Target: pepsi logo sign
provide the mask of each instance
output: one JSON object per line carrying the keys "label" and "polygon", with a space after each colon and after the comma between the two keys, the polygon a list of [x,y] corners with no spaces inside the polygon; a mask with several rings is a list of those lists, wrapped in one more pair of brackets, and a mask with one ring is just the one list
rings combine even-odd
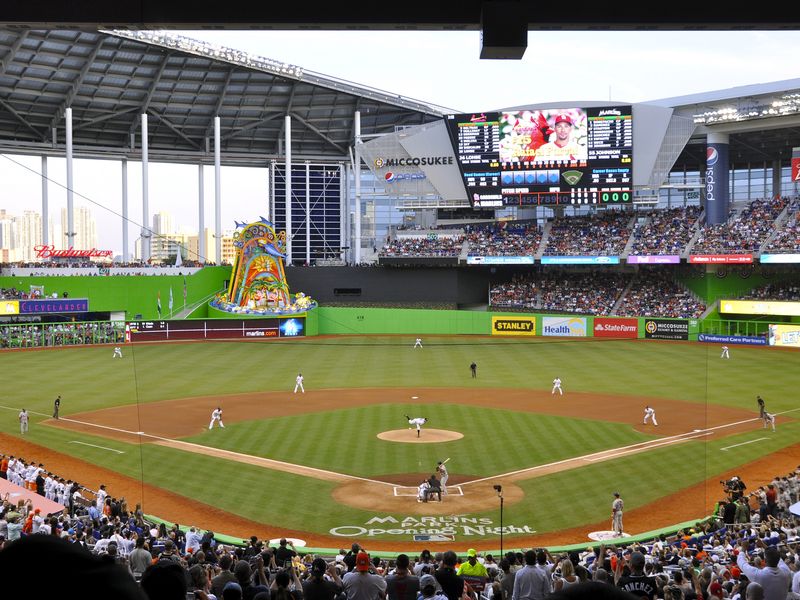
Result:
{"label": "pepsi logo sign", "polygon": [[719,157],[717,149],[713,147],[707,147],[707,166],[714,166],[717,162]]}

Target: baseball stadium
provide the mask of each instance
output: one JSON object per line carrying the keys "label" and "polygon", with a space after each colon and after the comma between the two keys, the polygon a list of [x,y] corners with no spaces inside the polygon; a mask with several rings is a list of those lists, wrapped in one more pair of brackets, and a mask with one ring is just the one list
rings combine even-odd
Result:
{"label": "baseball stadium", "polygon": [[[381,557],[478,548],[481,555],[545,547],[550,552],[577,552],[601,544],[639,544],[712,530],[727,506],[745,498],[752,519],[788,521],[798,500],[800,331],[800,131],[796,127],[800,79],[641,103],[566,101],[466,114],[163,32],[0,28],[0,152],[41,158],[45,180],[47,158],[112,160],[195,164],[219,172],[220,166],[268,166],[269,196],[232,226],[220,220],[220,193],[214,193],[216,220],[193,239],[172,237],[147,225],[152,215],[144,192],[141,237],[129,249],[128,224],[141,218],[122,210],[123,254],[75,245],[72,189],[67,189],[66,233],[47,236],[47,195],[26,255],[0,245],[0,363],[4,377],[0,413],[1,495],[56,518],[85,519],[101,490],[152,525],[211,532],[217,543],[245,547],[252,535],[273,545],[285,537],[298,552],[331,558],[356,543]],[[0,242],[11,238],[18,222],[0,215]],[[8,457],[33,467],[14,484]],[[778,486],[778,506],[761,498]],[[572,137],[559,150],[558,130]]]}

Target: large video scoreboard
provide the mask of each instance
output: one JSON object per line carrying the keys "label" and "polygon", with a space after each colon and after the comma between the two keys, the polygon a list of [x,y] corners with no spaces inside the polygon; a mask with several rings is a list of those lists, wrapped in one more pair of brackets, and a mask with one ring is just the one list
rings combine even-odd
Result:
{"label": "large video scoreboard", "polygon": [[566,203],[571,204],[615,204],[632,202],[633,139],[631,106],[611,106],[607,107],[529,110],[447,115],[445,121],[469,199],[474,208]]}

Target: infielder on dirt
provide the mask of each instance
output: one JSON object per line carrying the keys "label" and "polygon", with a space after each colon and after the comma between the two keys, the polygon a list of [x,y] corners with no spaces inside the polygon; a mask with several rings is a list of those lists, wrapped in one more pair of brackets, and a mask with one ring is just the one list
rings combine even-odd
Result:
{"label": "infielder on dirt", "polygon": [[298,389],[299,388],[303,394],[304,392],[304,388],[303,383],[304,379],[301,373],[298,373],[297,377],[296,378],[296,384],[294,388],[294,393],[296,393]]}
{"label": "infielder on dirt", "polygon": [[212,429],[215,422],[218,422],[220,427],[224,429],[224,425],[222,421],[222,409],[218,406],[212,413],[211,417],[211,421],[208,428],[210,430]]}
{"label": "infielder on dirt", "polygon": [[555,394],[556,390],[558,391],[560,395],[563,395],[563,392],[561,388],[561,381],[558,377],[553,380],[553,387],[551,393],[551,394]]}
{"label": "infielder on dirt", "polygon": [[645,409],[643,424],[647,424],[648,419],[652,419],[653,425],[658,426],[656,418],[655,410],[648,405]]}

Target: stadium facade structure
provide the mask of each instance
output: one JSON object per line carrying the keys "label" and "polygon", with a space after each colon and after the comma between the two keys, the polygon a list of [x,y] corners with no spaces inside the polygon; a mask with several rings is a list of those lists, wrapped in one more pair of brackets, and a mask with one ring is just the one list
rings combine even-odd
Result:
{"label": "stadium facade structure", "polygon": [[[220,165],[268,167],[268,197],[253,209],[289,231],[288,263],[360,263],[369,258],[369,250],[380,245],[389,225],[405,220],[428,226],[444,215],[464,218],[471,211],[456,165],[415,165],[415,158],[454,155],[444,131],[443,115],[460,111],[370,88],[246,53],[156,31],[30,29],[0,28],[0,152],[41,156],[45,174],[47,157],[67,157],[67,187],[71,187],[73,157],[121,160],[125,185],[127,160],[143,162],[142,257],[150,258],[150,239],[147,170],[148,161],[198,164],[198,231],[204,230],[202,169],[215,166],[215,236],[222,237]],[[797,191],[790,172],[791,149],[800,145],[800,78],[633,104],[635,159],[633,169],[634,206],[706,204],[706,153],[708,140],[727,145],[729,193],[715,213],[726,215],[728,202]],[[489,217],[546,218],[555,210],[550,207],[512,208],[492,210]],[[123,261],[130,255],[125,222],[131,218],[123,201]],[[610,105],[606,102],[566,101],[547,108]],[[68,231],[75,233],[72,190],[68,190]],[[42,188],[42,223],[49,219],[46,186]],[[579,206],[576,211],[594,210],[593,206]]]}

